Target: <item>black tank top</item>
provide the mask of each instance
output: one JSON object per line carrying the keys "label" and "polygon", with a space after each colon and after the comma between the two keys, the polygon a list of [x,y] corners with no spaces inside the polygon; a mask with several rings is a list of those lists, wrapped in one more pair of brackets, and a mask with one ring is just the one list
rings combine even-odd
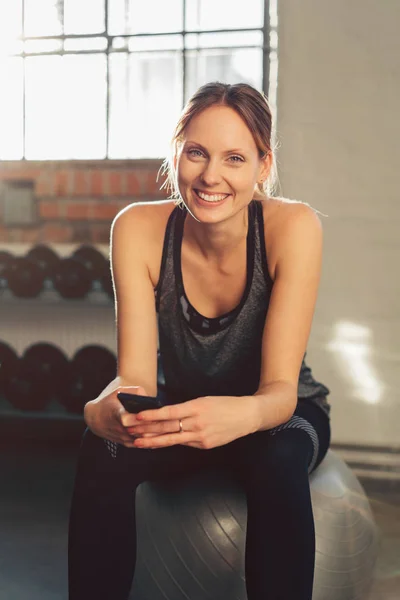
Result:
{"label": "black tank top", "polygon": [[[262,336],[273,283],[268,271],[265,243],[262,204],[253,199],[248,206],[247,258],[247,276],[245,289],[241,301],[232,311],[215,318],[205,318],[191,305],[186,295],[182,279],[181,262],[181,250],[184,221],[188,213],[186,207],[176,206],[170,215],[166,228],[159,281],[155,290],[159,340],[158,367],[159,381],[163,386],[166,403],[172,404],[208,395],[222,395],[241,396],[254,394],[258,390],[261,368]],[[310,399],[323,408],[328,415],[331,407],[326,399],[329,389],[314,379],[303,358],[299,379],[298,392],[299,399]]]}

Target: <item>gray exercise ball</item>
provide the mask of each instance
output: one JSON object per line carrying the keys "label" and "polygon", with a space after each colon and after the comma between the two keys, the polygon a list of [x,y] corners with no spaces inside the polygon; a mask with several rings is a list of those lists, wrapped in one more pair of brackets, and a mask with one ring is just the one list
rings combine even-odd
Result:
{"label": "gray exercise ball", "polygon": [[[247,509],[245,493],[229,474],[223,475],[219,472],[202,472],[168,482],[144,482],[138,487],[136,496],[137,546],[137,562],[130,596],[131,600],[222,600],[246,600],[244,561]],[[316,534],[316,555],[313,600],[361,600],[366,597],[371,586],[378,545],[378,533],[365,492],[354,474],[333,451],[329,450],[322,463],[310,476],[310,483]]]}

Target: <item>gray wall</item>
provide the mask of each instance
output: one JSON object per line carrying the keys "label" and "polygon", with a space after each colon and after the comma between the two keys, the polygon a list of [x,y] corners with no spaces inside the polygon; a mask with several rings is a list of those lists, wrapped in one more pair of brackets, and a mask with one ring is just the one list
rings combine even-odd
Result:
{"label": "gray wall", "polygon": [[308,202],[327,216],[321,216],[325,232],[323,274],[309,345],[308,358],[315,375],[331,388],[333,441],[373,445],[400,446],[400,320],[399,316],[400,206],[399,166],[400,162],[400,1],[394,0],[280,0],[279,5],[279,66],[277,104],[278,166],[283,196]]}

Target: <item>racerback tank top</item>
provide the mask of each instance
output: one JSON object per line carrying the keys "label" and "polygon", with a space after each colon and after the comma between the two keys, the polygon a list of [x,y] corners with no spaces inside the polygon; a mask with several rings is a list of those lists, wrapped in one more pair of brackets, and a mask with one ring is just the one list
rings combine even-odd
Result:
{"label": "racerback tank top", "polygon": [[[208,395],[222,395],[241,396],[254,394],[258,390],[261,368],[262,336],[273,283],[268,271],[267,258],[265,246],[263,213],[260,201],[252,200],[248,206],[247,261],[247,272],[246,285],[241,301],[232,311],[215,318],[207,318],[196,311],[189,301],[183,285],[181,266],[181,250],[184,221],[188,213],[186,207],[176,206],[169,216],[165,233],[159,281],[155,291],[159,341],[158,364],[158,379],[163,388],[166,403],[172,404]],[[310,369],[303,359],[299,378],[298,399],[308,399],[319,405],[329,415],[330,406],[326,399],[329,389],[314,379]]]}

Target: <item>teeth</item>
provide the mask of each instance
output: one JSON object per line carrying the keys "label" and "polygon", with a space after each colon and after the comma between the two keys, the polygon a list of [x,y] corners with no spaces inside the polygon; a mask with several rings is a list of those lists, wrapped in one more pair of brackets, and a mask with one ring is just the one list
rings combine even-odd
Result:
{"label": "teeth", "polygon": [[201,193],[203,192],[198,191],[197,194],[203,199],[210,202],[216,202],[221,200],[228,196],[226,195],[219,195],[221,196],[215,195],[208,195]]}

